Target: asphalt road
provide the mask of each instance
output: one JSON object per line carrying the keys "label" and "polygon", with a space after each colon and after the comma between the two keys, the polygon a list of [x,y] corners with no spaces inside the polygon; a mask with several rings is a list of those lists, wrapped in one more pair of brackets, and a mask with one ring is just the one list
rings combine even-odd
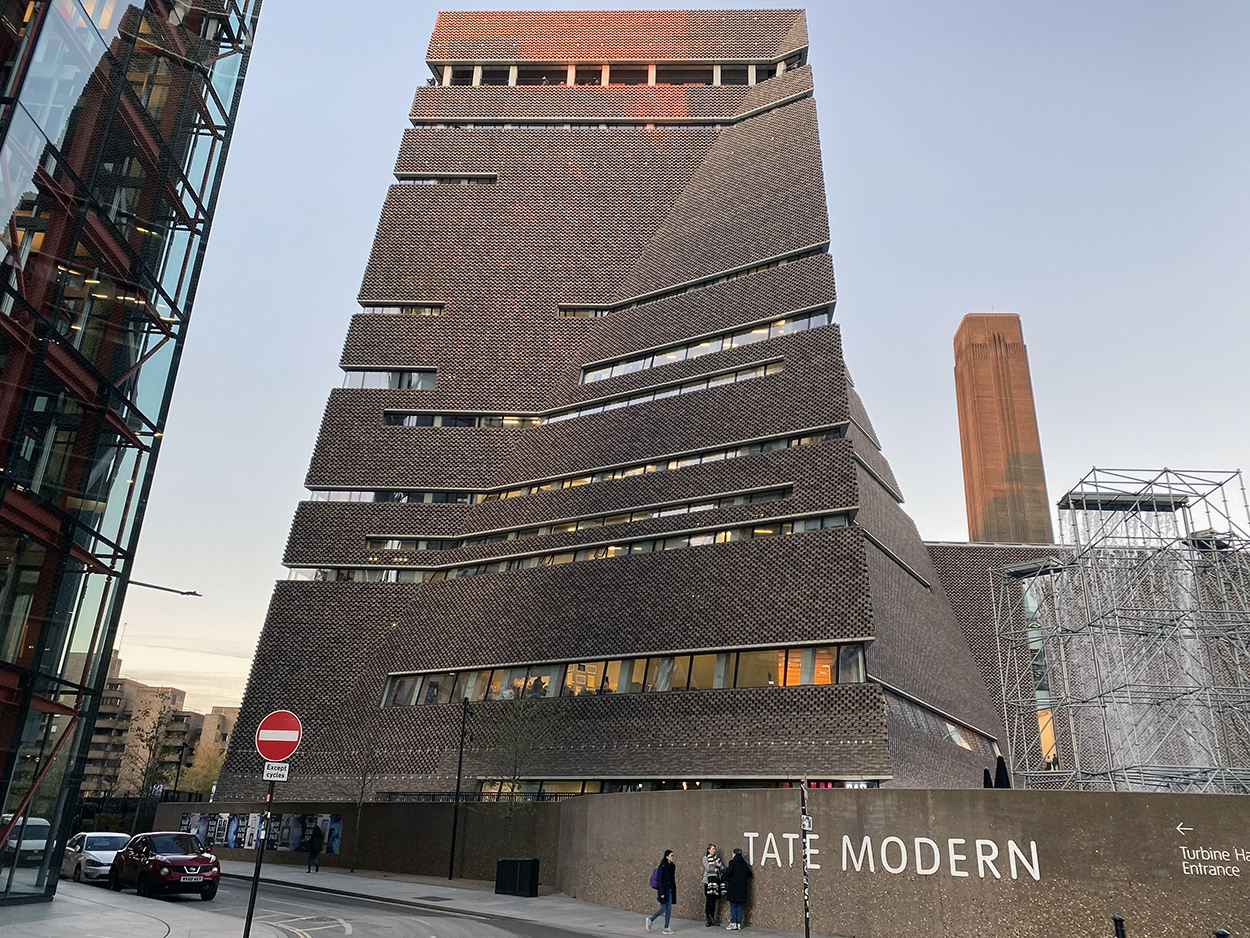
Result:
{"label": "asphalt road", "polygon": [[[337,938],[342,935],[357,938],[577,938],[577,933],[533,923],[413,908],[380,901],[327,894],[291,887],[261,883],[258,892],[254,921],[266,924],[293,938]],[[250,883],[239,880],[223,878],[216,899],[205,903],[196,896],[168,896],[153,900],[148,914],[159,917],[161,906],[177,903],[180,912],[209,911],[239,919],[240,936],[248,902]],[[413,885],[415,899],[420,893],[420,885]]]}

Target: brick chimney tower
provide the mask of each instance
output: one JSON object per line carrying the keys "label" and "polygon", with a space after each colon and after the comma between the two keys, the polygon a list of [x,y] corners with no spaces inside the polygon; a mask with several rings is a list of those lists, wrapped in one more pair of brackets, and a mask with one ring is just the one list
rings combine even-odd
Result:
{"label": "brick chimney tower", "polygon": [[1053,532],[1027,355],[1018,314],[974,313],[965,316],[954,337],[955,378],[970,541],[979,542],[1053,543]]}

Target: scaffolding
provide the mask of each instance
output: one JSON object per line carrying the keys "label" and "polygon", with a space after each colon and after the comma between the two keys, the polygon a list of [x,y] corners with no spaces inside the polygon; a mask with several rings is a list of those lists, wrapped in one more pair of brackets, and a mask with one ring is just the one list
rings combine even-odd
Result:
{"label": "scaffolding", "polygon": [[1250,793],[1250,509],[1240,472],[1094,469],[1060,500],[1060,541],[1054,555],[993,570],[998,660],[1010,762],[1019,787],[1100,790]]}

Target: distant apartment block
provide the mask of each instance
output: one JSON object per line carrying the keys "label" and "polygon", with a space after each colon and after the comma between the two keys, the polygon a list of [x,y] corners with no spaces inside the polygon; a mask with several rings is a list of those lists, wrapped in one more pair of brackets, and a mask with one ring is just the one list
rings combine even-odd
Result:
{"label": "distant apartment block", "polygon": [[[155,746],[160,765],[157,773],[165,788],[174,789],[175,783],[186,779],[198,760],[227,747],[238,713],[238,707],[214,707],[208,715],[185,708],[185,691],[173,687],[148,685],[120,676],[121,661],[115,654],[110,662],[109,673],[85,764],[81,793],[87,797],[109,795],[127,796],[144,794],[144,775]],[[154,738],[149,731],[159,722],[164,729]]]}

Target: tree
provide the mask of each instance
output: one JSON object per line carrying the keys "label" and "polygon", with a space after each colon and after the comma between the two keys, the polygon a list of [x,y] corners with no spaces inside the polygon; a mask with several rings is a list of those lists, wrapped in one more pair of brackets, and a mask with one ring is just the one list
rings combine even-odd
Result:
{"label": "tree", "polygon": [[516,815],[533,810],[531,802],[522,800],[522,782],[541,761],[540,753],[553,745],[556,738],[556,727],[563,715],[560,701],[518,697],[514,699],[488,704],[474,704],[475,717],[472,721],[474,738],[471,748],[476,760],[486,771],[488,779],[498,783],[501,801],[506,795],[510,850],[513,836],[513,822]]}
{"label": "tree", "polygon": [[375,743],[379,736],[381,713],[370,683],[362,677],[339,709],[337,718],[325,727],[317,742],[322,754],[341,767],[342,773],[335,779],[328,780],[328,787],[336,796],[356,805],[356,820],[351,841],[350,871],[357,869],[360,847],[363,806],[374,798],[381,760]]}
{"label": "tree", "polygon": [[201,740],[195,749],[192,766],[183,773],[181,785],[187,790],[200,792],[206,796],[211,796],[214,785],[218,779],[224,762],[226,749],[213,741]]}
{"label": "tree", "polygon": [[179,747],[170,743],[167,736],[167,727],[172,711],[167,700],[160,697],[154,697],[145,702],[132,719],[128,745],[136,767],[138,803],[132,825],[131,834],[137,829],[140,815],[145,799],[157,797],[169,779],[168,761]]}

